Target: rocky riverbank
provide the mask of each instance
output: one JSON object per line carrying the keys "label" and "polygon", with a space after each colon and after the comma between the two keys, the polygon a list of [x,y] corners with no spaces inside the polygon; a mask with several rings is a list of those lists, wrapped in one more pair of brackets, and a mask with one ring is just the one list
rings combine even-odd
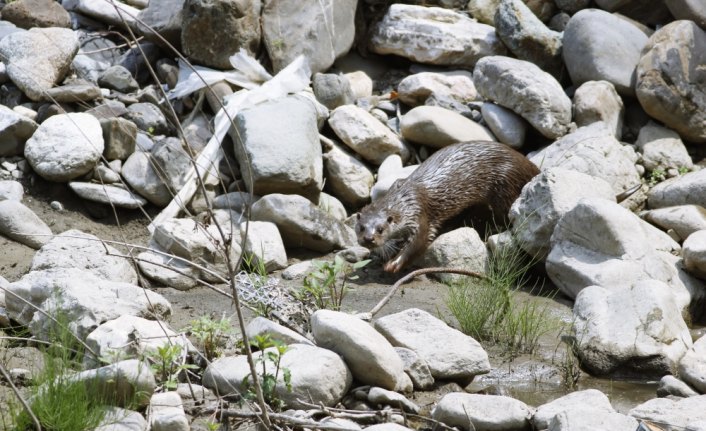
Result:
{"label": "rocky riverbank", "polygon": [[[6,357],[34,352],[45,343],[57,345],[57,323],[83,344],[79,371],[69,379],[84,383],[112,405],[99,430],[232,429],[233,425],[265,419],[286,427],[343,429],[456,427],[463,430],[576,429],[634,430],[644,421],[660,429],[706,429],[706,338],[700,330],[706,299],[706,172],[702,169],[706,134],[706,7],[695,1],[439,0],[430,2],[218,0],[16,0],[0,2],[0,313],[3,404],[26,399],[38,372]],[[554,339],[529,358],[552,369],[526,378],[553,380],[562,371],[570,388],[582,379],[578,366],[594,377],[660,383],[652,399],[619,408],[602,390],[584,389],[535,404],[493,387],[493,379],[516,366],[488,341],[463,334],[444,303],[447,287],[424,280],[407,287],[414,292],[375,316],[366,295],[396,281],[374,262],[357,272],[356,289],[338,312],[301,297],[316,270],[351,275],[346,266],[368,258],[368,251],[356,245],[355,213],[408,175],[436,149],[470,140],[493,140],[521,151],[542,171],[524,187],[509,213],[510,228],[485,239],[469,226],[440,235],[416,264],[491,272],[493,257],[517,248],[535,263],[535,275],[557,289],[553,296],[525,299],[552,302],[565,325],[550,334],[567,343],[561,366],[544,354],[560,343]],[[259,420],[251,365],[236,340],[238,323],[232,303],[234,289],[247,309],[245,334],[257,347],[254,357],[272,414]],[[324,258],[340,266],[319,267],[311,260]]]}

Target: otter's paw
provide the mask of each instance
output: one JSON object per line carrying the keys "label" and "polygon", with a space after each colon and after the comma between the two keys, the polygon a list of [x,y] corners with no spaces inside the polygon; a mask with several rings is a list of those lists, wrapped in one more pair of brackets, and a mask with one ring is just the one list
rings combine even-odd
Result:
{"label": "otter's paw", "polygon": [[383,268],[386,272],[396,273],[397,272],[402,268],[403,264],[402,260],[399,257],[385,264]]}

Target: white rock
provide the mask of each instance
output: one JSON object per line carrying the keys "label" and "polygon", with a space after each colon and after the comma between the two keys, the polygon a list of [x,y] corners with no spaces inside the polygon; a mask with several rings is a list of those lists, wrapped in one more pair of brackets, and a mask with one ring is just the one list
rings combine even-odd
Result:
{"label": "white rock", "polygon": [[151,247],[157,251],[150,250],[140,253],[137,257],[137,262],[141,272],[149,279],[165,286],[180,290],[188,290],[198,285],[198,281],[200,274],[200,270],[184,261],[185,259],[171,256],[154,243]]}
{"label": "white rock", "polygon": [[464,430],[488,431],[517,430],[529,428],[529,419],[532,413],[529,407],[522,402],[506,396],[485,395],[462,393],[449,393],[442,398],[432,412],[432,418],[452,427],[458,427]]}
{"label": "white rock", "polygon": [[622,134],[624,107],[622,100],[611,83],[607,81],[587,81],[579,86],[576,90],[574,97],[573,106],[575,121],[578,127],[586,126],[596,122],[603,122],[611,132],[616,139],[620,139]]}
{"label": "white rock", "polygon": [[57,114],[44,121],[26,143],[24,155],[34,170],[45,179],[62,182],[71,180],[92,171],[100,159],[104,148],[104,143],[102,129],[99,122],[94,116],[84,113]]}
{"label": "white rock", "polygon": [[127,357],[156,357],[158,348],[168,345],[179,345],[183,352],[193,349],[186,337],[173,331],[166,322],[151,320],[129,315],[124,315],[100,325],[86,337],[86,343],[97,356],[93,356],[89,351],[84,357],[84,365],[90,368],[100,365],[102,361],[115,362]]}
{"label": "white rock", "polygon": [[148,153],[141,151],[134,151],[125,162],[122,169],[122,175],[126,182],[139,194],[155,205],[162,207],[167,205],[172,199],[172,195],[168,187],[162,180],[154,168],[154,163]]}
{"label": "white rock", "polygon": [[434,379],[428,366],[426,363],[414,350],[403,347],[395,347],[395,350],[403,361],[405,371],[412,381],[414,389],[424,390],[428,390],[432,388],[434,383]]}
{"label": "white rock", "polygon": [[678,20],[692,20],[702,28],[706,28],[706,5],[698,0],[665,0],[665,3],[672,15]]}
{"label": "white rock", "polygon": [[648,194],[648,206],[651,208],[661,208],[680,205],[694,204],[702,207],[706,207],[706,168],[698,171],[692,172],[661,182],[651,189]]}
{"label": "white rock", "polygon": [[497,104],[505,107],[520,115],[542,134],[549,138],[558,138],[567,133],[571,118],[571,102],[556,79],[530,62],[499,56],[489,56],[479,60],[474,70],[474,83],[480,95]]}
{"label": "white rock", "polygon": [[558,413],[552,420],[548,427],[548,431],[591,431],[599,429],[615,431],[634,431],[639,428],[639,423],[635,418],[616,412],[610,412],[586,406],[580,409],[570,410]]}
{"label": "white rock", "polygon": [[629,415],[639,419],[649,420],[654,422],[667,424],[678,429],[682,428],[697,431],[703,431],[706,427],[702,426],[696,428],[692,427],[698,423],[706,423],[706,395],[700,395],[679,400],[675,400],[668,398],[655,398],[641,404],[630,410]]}
{"label": "white rock", "polygon": [[680,169],[685,168],[689,170],[693,169],[693,162],[684,144],[677,133],[669,129],[656,124],[654,122],[650,122],[641,128],[635,145],[642,154],[642,163],[648,171],[652,171],[660,169],[665,171],[672,168]]}
{"label": "white rock", "polygon": [[5,200],[11,200],[21,202],[24,194],[24,189],[21,183],[17,181],[11,180],[4,180],[0,182],[0,201]]}
{"label": "white rock", "polygon": [[[287,257],[286,252],[282,238],[277,227],[274,223],[267,222],[251,221],[250,223],[240,223],[240,234],[245,240],[242,244],[243,251],[249,258],[255,266],[262,264],[265,269],[268,273],[283,268],[287,266]],[[247,228],[247,239],[245,236]]]}
{"label": "white rock", "polygon": [[251,196],[250,194],[246,192],[237,191],[216,196],[213,200],[212,203],[214,209],[228,209],[245,214],[247,208],[250,203],[254,204],[260,197],[256,195]]}
{"label": "white rock", "polygon": [[87,0],[65,0],[61,5],[68,11],[74,11],[93,18],[104,23],[117,26],[122,29],[126,24],[133,29],[136,23],[136,18],[141,10],[122,2],[110,2]]}
{"label": "white rock", "polygon": [[352,72],[343,74],[349,82],[351,89],[355,99],[369,97],[373,94],[373,82],[369,75],[363,71],[360,70]]}
{"label": "white rock", "polygon": [[164,392],[152,395],[149,407],[150,430],[155,431],[190,431],[189,423],[183,408],[182,401],[179,395],[175,392]]}
{"label": "white rock", "polygon": [[418,106],[405,114],[400,121],[400,128],[402,136],[407,140],[434,148],[442,148],[446,146],[461,142],[477,140],[489,140],[494,142],[495,138],[489,130],[475,122],[453,111],[437,106]]}
{"label": "white rock", "polygon": [[3,105],[0,105],[0,156],[11,156],[24,155],[24,150],[25,142],[30,138],[37,128],[38,124],[26,117]]}
{"label": "white rock", "polygon": [[548,428],[553,418],[559,414],[565,412],[572,410],[580,410],[588,406],[595,411],[602,411],[606,413],[612,413],[614,410],[607,396],[598,390],[594,389],[588,389],[570,393],[538,407],[535,412],[532,418],[532,422],[535,429],[542,430]]}
{"label": "white rock", "polygon": [[77,381],[84,382],[88,385],[95,385],[100,394],[112,400],[115,406],[124,407],[135,403],[139,406],[146,406],[156,387],[155,377],[148,364],[136,359],[129,359],[99,368],[79,372],[71,377]]}
{"label": "white rock", "polygon": [[246,334],[251,339],[256,336],[269,335],[272,339],[277,340],[287,345],[292,344],[304,344],[313,345],[313,343],[303,336],[292,330],[261,316],[257,316],[249,322],[246,328]]}
{"label": "white rock", "polygon": [[106,414],[102,420],[100,425],[91,431],[147,431],[148,427],[147,421],[144,418],[139,412],[128,410],[116,407],[108,407]]}
{"label": "white rock", "polygon": [[351,149],[371,163],[378,165],[388,156],[392,154],[399,155],[403,160],[407,160],[410,156],[409,148],[400,139],[396,134],[365,110],[354,105],[344,105],[332,111],[328,121],[330,126],[339,138]]}
{"label": "white rock", "polygon": [[348,217],[346,209],[341,201],[335,197],[324,192],[321,192],[318,207],[321,210],[332,217],[341,221],[345,221]]}
{"label": "white rock", "polygon": [[632,147],[623,145],[615,139],[603,123],[596,123],[581,128],[567,135],[541,150],[530,155],[530,160],[543,170],[553,167],[558,167],[578,171],[596,177],[601,178],[611,184],[616,195],[634,186],[640,182],[640,176],[635,166],[637,156]]}
{"label": "white rock", "polygon": [[431,96],[442,98],[448,97],[461,103],[467,103],[477,99],[478,95],[472,80],[472,73],[464,70],[457,71],[437,72],[422,72],[407,76],[399,83],[397,89],[399,100],[412,107],[420,105],[424,105],[425,101]]}
{"label": "white rock", "polygon": [[113,186],[106,184],[101,184],[71,181],[69,186],[77,195],[84,199],[109,205],[131,209],[139,208],[148,204],[147,200],[123,188]]}
{"label": "white rock", "polygon": [[599,178],[572,170],[556,167],[547,169],[532,179],[523,189],[520,195],[510,209],[509,216],[512,223],[512,230],[516,236],[520,247],[536,259],[544,260],[550,251],[550,239],[556,224],[562,216],[575,207],[581,199],[591,197],[615,200],[615,195],[609,183]]}
{"label": "white rock", "polygon": [[[0,42],[0,56],[5,64],[7,74],[16,86],[33,101],[39,101],[44,99],[44,92],[62,80],[68,71],[72,60],[79,48],[78,34],[68,28],[33,28],[28,31],[14,32],[4,37]],[[111,7],[106,2],[106,6]]]}
{"label": "white rock", "polygon": [[15,200],[0,200],[0,234],[35,249],[38,249],[48,242],[52,236],[51,230],[35,213],[20,202]]}
{"label": "white rock", "polygon": [[32,260],[31,271],[41,271],[49,269],[74,268],[92,273],[96,276],[110,281],[137,284],[138,280],[137,274],[129,258],[121,257],[122,253],[110,245],[103,243],[98,237],[76,230],[72,229],[55,236],[36,253]]}
{"label": "white rock", "polygon": [[471,69],[481,57],[491,55],[502,55],[507,51],[496,35],[494,28],[488,25],[478,23],[462,14],[442,8],[397,4],[393,4],[382,19],[372,30],[370,45],[372,51],[379,54],[393,54],[411,59],[416,62],[448,66],[458,66]]}
{"label": "white rock", "polygon": [[648,211],[641,215],[642,218],[665,231],[672,230],[683,240],[687,238],[693,233],[700,230],[706,229],[706,209],[698,205],[682,205],[678,206],[662,208]]}
{"label": "white rock", "polygon": [[658,281],[641,281],[629,288],[622,288],[609,290],[598,286],[590,286],[582,290],[577,297],[574,306],[574,330],[575,348],[583,367],[594,375],[604,376],[608,375],[661,376],[665,374],[674,374],[679,360],[692,345],[691,337],[687,326],[681,316],[681,308],[677,304],[668,286]]}
{"label": "white rock", "polygon": [[[476,230],[470,227],[462,227],[439,235],[431,244],[422,257],[423,267],[433,267],[462,268],[480,273],[485,273],[488,255],[486,246]],[[459,282],[464,279],[464,275],[441,273],[429,275],[445,283]]]}
{"label": "white rock", "polygon": [[10,284],[9,290],[15,294],[6,297],[8,314],[20,324],[27,326],[34,335],[44,339],[46,332],[55,322],[47,316],[55,316],[58,312],[65,313],[69,318],[69,328],[82,339],[86,336],[102,322],[114,319],[126,313],[141,317],[166,319],[171,313],[171,305],[160,295],[128,283],[110,281],[96,277],[93,273],[71,268],[67,269],[52,269],[30,272],[17,281]]}
{"label": "white rock", "polygon": [[[685,382],[671,375],[665,375],[660,380],[657,390],[657,397],[666,397],[671,395],[684,398],[700,395],[694,389]],[[680,362],[680,368],[681,366],[681,362],[684,358]]]}
{"label": "white rock", "polygon": [[326,172],[326,185],[330,188],[332,193],[340,199],[345,204],[353,208],[358,208],[365,204],[370,198],[370,190],[375,180],[372,172],[365,164],[345,151],[338,145],[332,143],[328,149],[323,155],[325,174]]}
{"label": "white rock", "polygon": [[404,396],[402,394],[377,387],[371,387],[368,394],[368,402],[374,405],[389,406],[402,409],[406,412],[415,414],[419,414],[419,407]]}
{"label": "white rock", "polygon": [[522,147],[524,143],[527,130],[527,122],[517,114],[511,110],[489,102],[481,105],[481,113],[488,127],[498,141],[503,143],[513,148],[518,149]]}
{"label": "white rock", "polygon": [[684,267],[690,272],[702,278],[706,278],[706,230],[699,230],[688,236],[684,242],[682,252]]}
{"label": "white rock", "polygon": [[700,393],[706,393],[706,337],[702,336],[693,345],[679,361],[679,375],[683,381],[690,385]]}
{"label": "white rock", "polygon": [[343,356],[355,378],[362,383],[379,386],[385,389],[407,392],[411,391],[412,384],[409,378],[404,372],[404,365],[391,344],[369,324],[355,317],[345,313],[328,310],[318,310],[311,317],[312,332],[317,345],[334,351]]}
{"label": "white rock", "polygon": [[374,327],[394,345],[408,348],[416,352],[427,364],[433,376],[437,379],[470,379],[479,374],[484,374],[490,371],[490,367],[487,354],[478,342],[471,337],[460,332],[425,311],[413,308],[377,319]]}

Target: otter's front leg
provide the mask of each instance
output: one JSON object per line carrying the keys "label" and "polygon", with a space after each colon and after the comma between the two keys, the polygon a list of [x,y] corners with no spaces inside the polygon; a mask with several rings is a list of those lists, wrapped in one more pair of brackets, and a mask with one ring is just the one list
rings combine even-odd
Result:
{"label": "otter's front leg", "polygon": [[429,243],[429,232],[427,220],[420,220],[417,228],[415,232],[411,233],[411,239],[402,249],[395,258],[384,265],[384,270],[388,272],[399,272],[405,265],[425,251]]}

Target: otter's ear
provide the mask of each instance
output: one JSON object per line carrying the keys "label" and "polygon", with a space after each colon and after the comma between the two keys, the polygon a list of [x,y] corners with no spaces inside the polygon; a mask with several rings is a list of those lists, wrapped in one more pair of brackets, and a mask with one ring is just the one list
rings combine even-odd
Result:
{"label": "otter's ear", "polygon": [[356,212],[356,220],[360,220],[361,216],[359,211],[357,214]]}

